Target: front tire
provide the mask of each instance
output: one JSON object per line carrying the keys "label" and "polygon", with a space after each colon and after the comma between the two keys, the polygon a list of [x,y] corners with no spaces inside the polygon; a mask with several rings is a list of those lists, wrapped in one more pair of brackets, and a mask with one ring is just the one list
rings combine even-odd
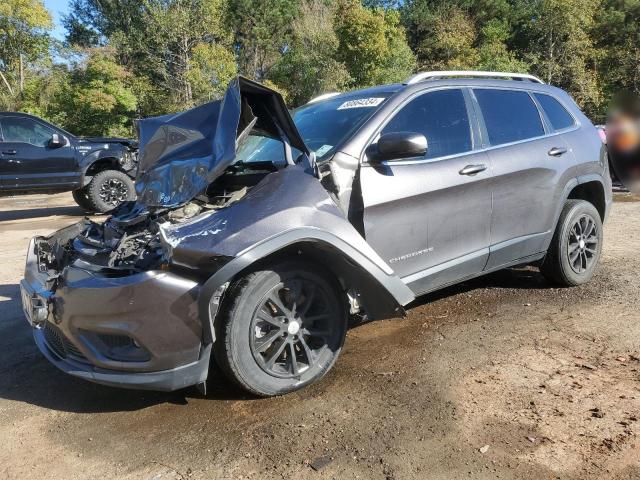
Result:
{"label": "front tire", "polygon": [[111,211],[125,201],[135,200],[136,196],[134,182],[129,176],[122,172],[117,170],[105,170],[94,175],[90,183],[80,191],[84,190],[86,193],[86,207],[76,200],[80,206],[92,212],[105,213]]}
{"label": "front tire", "polygon": [[93,205],[88,198],[87,191],[86,187],[72,191],[72,195],[75,202],[84,210],[88,212],[92,212]]}
{"label": "front tire", "polygon": [[592,277],[599,261],[601,255],[603,236],[602,222],[599,213],[591,203],[583,200],[568,200],[563,209],[546,256],[540,268],[541,273],[551,282],[560,286],[577,286],[588,282]]}
{"label": "front tire", "polygon": [[297,390],[318,380],[326,374],[335,362],[343,346],[347,327],[347,306],[338,284],[332,276],[313,264],[294,262],[284,262],[250,273],[231,286],[225,295],[227,299],[221,310],[221,316],[216,323],[216,337],[214,351],[218,365],[226,375],[244,389],[258,396],[274,396]]}

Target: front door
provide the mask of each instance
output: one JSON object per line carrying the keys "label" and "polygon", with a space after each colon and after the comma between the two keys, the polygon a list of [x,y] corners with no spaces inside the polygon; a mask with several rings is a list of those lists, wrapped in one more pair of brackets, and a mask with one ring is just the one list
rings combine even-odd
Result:
{"label": "front door", "polygon": [[393,132],[415,132],[424,134],[428,142],[428,150],[425,157],[386,161],[379,165],[371,165],[364,161],[361,171],[361,184],[364,207],[364,230],[367,241],[409,286],[417,295],[481,272],[487,261],[490,241],[491,197],[491,170],[488,156],[484,152],[474,151],[473,129],[469,114],[470,97],[461,89],[454,88],[427,92],[412,99],[401,108],[382,129],[381,134]]}
{"label": "front door", "polygon": [[2,141],[0,141],[0,175],[2,175],[4,188],[13,189],[52,188],[68,188],[78,184],[79,176],[74,150],[69,141],[63,146],[53,148],[48,146],[53,134],[58,132],[32,118],[13,116],[0,117],[0,125],[2,129]]}

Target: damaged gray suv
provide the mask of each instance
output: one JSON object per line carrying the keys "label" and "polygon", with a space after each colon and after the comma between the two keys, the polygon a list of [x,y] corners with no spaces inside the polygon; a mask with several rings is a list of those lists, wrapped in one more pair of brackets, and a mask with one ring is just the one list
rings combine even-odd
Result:
{"label": "damaged gray suv", "polygon": [[162,390],[205,385],[212,361],[239,386],[259,396],[281,395],[315,382],[328,372],[341,352],[350,318],[382,319],[399,316],[416,296],[506,267],[536,263],[547,280],[562,286],[580,285],[592,277],[601,253],[604,221],[611,203],[611,188],[605,151],[595,128],[566,93],[528,75],[493,72],[434,72],[418,74],[405,82],[346,93],[325,95],[289,113],[279,93],[242,78],[234,81],[221,101],[209,103],[185,112],[140,121],[140,153],[136,186],[138,201],[124,204],[102,224],[87,220],[30,242],[21,290],[24,309],[39,349],[49,361],[69,374],[106,385]]}

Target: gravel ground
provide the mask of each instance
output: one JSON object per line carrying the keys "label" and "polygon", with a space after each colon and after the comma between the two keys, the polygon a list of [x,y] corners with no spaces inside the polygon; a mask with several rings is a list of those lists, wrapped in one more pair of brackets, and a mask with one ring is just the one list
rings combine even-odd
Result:
{"label": "gravel ground", "polygon": [[604,255],[598,274],[589,285],[572,289],[551,289],[535,269],[512,269],[433,294],[411,305],[406,318],[363,325],[349,332],[344,352],[332,372],[318,384],[297,393],[274,399],[249,399],[220,378],[207,398],[191,390],[169,394],[117,390],[79,381],[56,370],[38,353],[21,313],[18,287],[28,240],[33,235],[47,233],[77,220],[82,214],[68,194],[0,198],[0,451],[0,479],[123,478],[127,479],[284,478],[311,480],[315,478],[406,479],[497,478],[510,479],[640,479],[640,367],[639,280],[640,203],[627,196],[616,203],[606,228]]}

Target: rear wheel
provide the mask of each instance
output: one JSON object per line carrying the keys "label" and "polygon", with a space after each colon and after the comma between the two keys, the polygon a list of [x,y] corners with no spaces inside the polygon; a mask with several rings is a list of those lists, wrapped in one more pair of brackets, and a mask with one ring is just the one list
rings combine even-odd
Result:
{"label": "rear wheel", "polygon": [[553,283],[563,286],[574,286],[586,283],[591,279],[599,261],[601,253],[603,236],[602,222],[599,213],[591,203],[583,200],[568,200],[565,205],[561,214],[550,246],[546,256],[540,268],[542,274]]}
{"label": "rear wheel", "polygon": [[347,324],[347,307],[336,280],[313,264],[288,262],[275,265],[249,274],[234,284],[227,293],[228,303],[224,305],[217,323],[216,340],[214,347],[217,362],[225,374],[243,388],[258,396],[272,396],[294,391],[316,381],[326,374],[338,357],[344,342]]}

